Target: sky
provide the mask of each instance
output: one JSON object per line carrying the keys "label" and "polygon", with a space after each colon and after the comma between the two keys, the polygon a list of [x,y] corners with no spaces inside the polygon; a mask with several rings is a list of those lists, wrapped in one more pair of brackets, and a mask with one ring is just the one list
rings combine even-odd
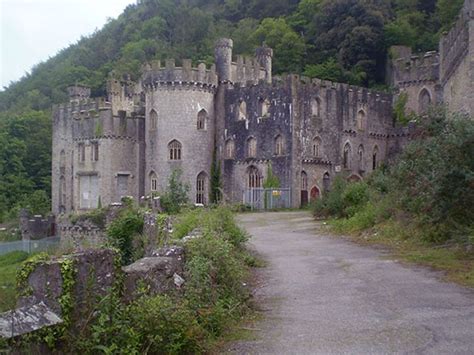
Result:
{"label": "sky", "polygon": [[60,50],[76,42],[83,36],[89,35],[106,23],[108,18],[115,18],[130,4],[136,3],[136,0],[0,0],[0,90],[11,82],[19,79],[35,65],[53,56]]}

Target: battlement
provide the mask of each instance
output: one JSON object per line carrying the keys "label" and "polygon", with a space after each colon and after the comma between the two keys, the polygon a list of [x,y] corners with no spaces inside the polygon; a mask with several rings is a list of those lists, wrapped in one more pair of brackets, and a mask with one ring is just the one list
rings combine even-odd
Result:
{"label": "battlement", "polygon": [[192,61],[189,59],[182,60],[182,67],[175,67],[175,59],[167,59],[163,67],[161,61],[154,61],[144,64],[142,68],[143,73],[142,80],[143,86],[146,88],[152,88],[160,86],[186,85],[199,86],[213,89],[217,87],[218,81],[215,65],[212,65],[209,70],[204,63],[200,63],[197,67],[192,67]]}
{"label": "battlement", "polygon": [[434,51],[433,51],[418,55],[412,55],[409,57],[398,58],[393,61],[393,84],[396,86],[405,85],[409,85],[413,83],[438,81],[439,77],[440,57],[439,52]]}
{"label": "battlement", "polygon": [[53,111],[59,110],[65,112],[76,113],[77,119],[81,118],[89,118],[95,116],[97,116],[99,111],[110,110],[113,105],[104,98],[100,97],[101,98],[86,98],[84,99],[56,105],[53,105]]}

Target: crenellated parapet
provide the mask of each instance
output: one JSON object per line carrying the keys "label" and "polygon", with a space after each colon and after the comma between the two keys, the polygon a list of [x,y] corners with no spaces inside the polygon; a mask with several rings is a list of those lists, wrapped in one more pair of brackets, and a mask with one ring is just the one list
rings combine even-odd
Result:
{"label": "crenellated parapet", "polygon": [[413,85],[417,85],[430,82],[439,82],[439,74],[440,60],[439,53],[434,51],[433,51],[418,55],[411,55],[408,57],[404,57],[395,59],[392,64],[392,71],[393,85],[397,87],[403,87]]}
{"label": "crenellated parapet", "polygon": [[204,63],[200,63],[197,67],[193,67],[191,59],[183,59],[181,67],[175,67],[175,59],[167,59],[163,67],[161,61],[154,61],[150,63],[146,63],[143,67],[142,85],[147,90],[163,89],[177,87],[194,89],[199,88],[205,90],[216,90],[218,81],[215,65],[213,65],[208,69]]}

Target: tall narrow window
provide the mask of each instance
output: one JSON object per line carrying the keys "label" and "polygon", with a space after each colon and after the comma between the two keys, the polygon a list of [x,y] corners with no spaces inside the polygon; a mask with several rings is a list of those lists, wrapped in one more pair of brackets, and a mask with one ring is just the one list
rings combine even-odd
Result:
{"label": "tall narrow window", "polygon": [[375,146],[373,151],[372,162],[372,169],[375,170],[378,166],[378,148],[379,147]]}
{"label": "tall narrow window", "polygon": [[247,118],[247,106],[245,101],[241,101],[239,106],[238,119],[239,120],[246,120]]}
{"label": "tall narrow window", "polygon": [[158,190],[158,180],[157,176],[155,172],[151,172],[150,175],[150,191],[155,192]]}
{"label": "tall narrow window", "polygon": [[362,110],[360,110],[357,115],[357,128],[359,131],[363,131],[365,126],[365,112]]}
{"label": "tall narrow window", "polygon": [[206,110],[202,109],[203,110],[199,111],[197,118],[197,129],[200,130],[205,130],[206,128],[207,114]]}
{"label": "tall narrow window", "polygon": [[206,204],[207,180],[207,176],[205,172],[201,172],[197,177],[196,186],[196,203],[199,204]]}
{"label": "tall narrow window", "polygon": [[247,140],[247,156],[250,158],[255,158],[257,154],[257,140],[254,138],[252,137]]}
{"label": "tall narrow window", "polygon": [[311,101],[311,115],[316,117],[320,117],[321,113],[321,102],[319,98],[313,98]]}
{"label": "tall narrow window", "polygon": [[330,176],[328,172],[326,172],[323,176],[323,189],[325,192],[329,191],[330,187]]}
{"label": "tall narrow window", "polygon": [[158,116],[156,111],[153,108],[150,112],[150,130],[154,131],[155,130],[157,129]]}
{"label": "tall narrow window", "polygon": [[84,176],[80,176],[79,179],[80,206],[81,209],[93,209],[98,207],[99,195],[98,190],[99,192],[99,179],[97,175],[88,175]]}
{"label": "tall narrow window", "polygon": [[275,139],[275,153],[277,156],[281,156],[284,155],[284,140],[282,136],[280,135],[278,135]]}
{"label": "tall narrow window", "polygon": [[60,168],[60,172],[61,174],[65,174],[66,164],[66,155],[64,150],[61,150],[60,155],[60,162],[59,166]]}
{"label": "tall narrow window", "polygon": [[261,186],[261,182],[262,178],[258,169],[254,166],[250,166],[248,170],[248,187],[251,188],[260,188]]}
{"label": "tall narrow window", "polygon": [[315,137],[313,140],[312,150],[312,154],[315,158],[319,158],[322,156],[321,147],[321,140],[319,137]]}
{"label": "tall narrow window", "polygon": [[61,176],[60,178],[59,191],[59,202],[60,210],[63,211],[65,210],[66,200],[66,181],[64,176]]}
{"label": "tall narrow window", "polygon": [[302,171],[301,174],[301,190],[306,191],[308,190],[308,176],[306,172],[304,171]]}
{"label": "tall narrow window", "polygon": [[180,142],[176,140],[174,140],[170,142],[168,146],[169,152],[169,159],[172,160],[181,160],[182,156],[182,146]]}
{"label": "tall narrow window", "polygon": [[267,99],[262,99],[259,101],[260,109],[260,117],[268,117],[269,115],[270,101]]}
{"label": "tall narrow window", "polygon": [[234,159],[235,155],[235,143],[233,139],[230,139],[226,141],[225,148],[225,158],[228,159]]}
{"label": "tall narrow window", "polygon": [[128,196],[129,192],[128,191],[129,175],[127,174],[118,174],[117,177],[117,190],[118,200],[121,200],[124,196]]}
{"label": "tall narrow window", "polygon": [[80,162],[85,162],[85,144],[83,143],[79,143],[78,146],[78,158]]}
{"label": "tall narrow window", "polygon": [[364,157],[364,149],[363,145],[360,145],[358,149],[358,162],[360,172],[365,170]]}
{"label": "tall narrow window", "polygon": [[349,169],[351,168],[350,164],[351,154],[351,148],[349,143],[348,143],[344,146],[343,157],[343,166],[345,169]]}
{"label": "tall narrow window", "polygon": [[425,113],[427,112],[432,100],[429,91],[425,88],[420,92],[419,97],[419,112],[420,114]]}
{"label": "tall narrow window", "polygon": [[99,143],[97,142],[93,142],[91,146],[91,160],[95,162],[99,160]]}

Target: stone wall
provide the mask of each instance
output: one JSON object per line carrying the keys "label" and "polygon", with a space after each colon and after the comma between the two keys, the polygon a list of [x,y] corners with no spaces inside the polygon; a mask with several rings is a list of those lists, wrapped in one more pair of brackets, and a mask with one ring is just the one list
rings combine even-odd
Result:
{"label": "stone wall", "polygon": [[57,235],[56,234],[56,230],[55,217],[53,216],[45,217],[38,215],[31,216],[29,212],[24,209],[20,211],[20,230],[21,236],[23,240],[36,240]]}

